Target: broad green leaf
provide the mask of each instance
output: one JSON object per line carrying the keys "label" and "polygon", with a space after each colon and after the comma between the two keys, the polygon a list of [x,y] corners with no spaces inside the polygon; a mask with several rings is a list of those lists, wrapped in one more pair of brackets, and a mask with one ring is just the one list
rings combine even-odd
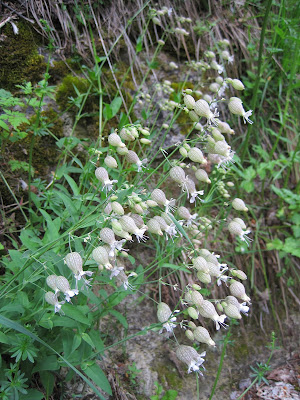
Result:
{"label": "broad green leaf", "polygon": [[36,389],[27,389],[26,388],[27,392],[26,394],[21,394],[19,398],[19,400],[40,400],[44,399],[44,394]]}
{"label": "broad green leaf", "polygon": [[11,342],[11,338],[7,335],[0,331],[0,343],[9,344]]}
{"label": "broad green leaf", "polygon": [[39,249],[43,246],[43,242],[39,239],[33,231],[29,229],[24,229],[21,231],[20,238],[20,239],[24,246],[28,249],[34,251]]}
{"label": "broad green leaf", "polygon": [[65,179],[66,179],[70,186],[72,190],[74,195],[76,196],[80,194],[79,188],[73,178],[72,179],[69,175],[65,174],[64,175]]}
{"label": "broad green leaf", "polygon": [[67,303],[62,306],[62,309],[66,316],[67,316],[74,320],[87,325],[90,325],[90,319],[89,319],[79,310],[78,306],[75,306]]}
{"label": "broad green leaf", "polygon": [[82,333],[81,336],[81,338],[93,348],[95,348],[95,346],[91,338],[90,337],[87,333]]}
{"label": "broad green leaf", "polygon": [[46,396],[47,398],[52,394],[54,387],[55,381],[55,377],[52,372],[46,371],[40,371],[39,374],[40,378],[46,392]]}
{"label": "broad green leaf", "polygon": [[128,324],[126,318],[119,312],[116,310],[112,309],[108,311],[110,312],[109,313],[113,315],[124,327],[124,328],[128,328]]}
{"label": "broad green leaf", "polygon": [[100,332],[95,330],[91,330],[89,333],[89,337],[90,337],[93,343],[95,348],[96,348],[97,352],[101,353],[105,347],[103,342],[100,336]]}
{"label": "broad green leaf", "polygon": [[84,370],[83,368],[85,374],[98,386],[103,390],[110,395],[112,395],[112,392],[111,387],[107,378],[101,368],[96,364],[95,364],[91,366],[87,366]]}
{"label": "broad green leaf", "polygon": [[33,368],[32,373],[38,372],[41,371],[53,371],[58,370],[60,369],[60,365],[58,362],[57,356],[55,355],[49,355],[51,356],[44,357],[36,363],[35,367]]}
{"label": "broad green leaf", "polygon": [[103,113],[104,117],[108,120],[112,119],[118,112],[122,104],[122,100],[121,97],[117,97],[110,103],[112,104],[106,104],[104,108]]}

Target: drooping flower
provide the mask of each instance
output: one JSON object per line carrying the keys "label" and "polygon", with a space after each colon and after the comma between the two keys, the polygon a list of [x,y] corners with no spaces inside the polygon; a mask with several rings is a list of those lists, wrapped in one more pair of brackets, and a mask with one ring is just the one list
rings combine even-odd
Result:
{"label": "drooping flower", "polygon": [[[176,326],[177,325],[173,323],[176,321],[176,317],[173,314],[170,308],[166,303],[162,302],[158,303],[157,314],[158,319],[162,324],[163,322],[162,329],[158,333],[162,333],[164,328],[168,332],[172,332],[173,330]],[[174,311],[178,313],[178,310]]]}
{"label": "drooping flower", "polygon": [[93,272],[89,271],[84,271],[82,267],[83,263],[83,261],[79,253],[77,252],[70,252],[65,258],[65,262],[69,268],[70,268],[74,275],[74,277],[76,281],[76,291],[78,288],[78,281],[82,279],[83,279],[84,282],[86,286],[90,286],[90,281],[83,278],[85,275],[90,276],[92,276]]}
{"label": "drooping flower", "polygon": [[117,180],[110,180],[108,174],[108,173],[105,168],[101,167],[100,167],[95,170],[95,175],[98,180],[103,184],[102,191],[104,188],[107,192],[111,190],[112,190],[113,184],[117,182]]}
{"label": "drooping flower", "polygon": [[197,372],[201,375],[203,375],[200,369],[205,360],[203,357],[205,357],[206,353],[206,352],[199,354],[197,352],[193,347],[184,345],[179,345],[176,351],[176,354],[177,358],[183,362],[188,365],[188,373],[193,372]]}
{"label": "drooping flower", "polygon": [[76,295],[78,295],[79,292],[78,289],[71,289],[68,280],[63,276],[57,276],[56,279],[56,285],[59,291],[63,293],[67,302],[70,302],[72,297]]}
{"label": "drooping flower", "polygon": [[204,300],[202,304],[198,307],[200,313],[203,317],[212,319],[214,321],[216,326],[216,330],[220,330],[220,326],[226,327],[226,324],[224,324],[224,320],[226,319],[226,315],[218,315],[215,308],[213,304],[207,300]]}
{"label": "drooping flower", "polygon": [[54,305],[54,311],[55,313],[61,310],[62,305],[66,302],[64,301],[59,302],[56,294],[50,291],[49,291],[45,293],[45,301],[50,304],[53,305]]}
{"label": "drooping flower", "polygon": [[115,250],[119,250],[120,251],[124,250],[122,247],[122,245],[127,241],[124,239],[118,241],[115,239],[115,235],[112,229],[108,228],[102,228],[99,235],[102,241],[110,246],[109,256],[112,257],[115,255]]}
{"label": "drooping flower", "polygon": [[243,107],[242,105],[242,101],[239,98],[235,97],[231,97],[228,104],[228,107],[231,113],[238,115],[243,117],[244,123],[248,122],[249,124],[253,124],[253,120],[252,122],[249,118],[252,114],[252,110],[250,110],[246,112]]}

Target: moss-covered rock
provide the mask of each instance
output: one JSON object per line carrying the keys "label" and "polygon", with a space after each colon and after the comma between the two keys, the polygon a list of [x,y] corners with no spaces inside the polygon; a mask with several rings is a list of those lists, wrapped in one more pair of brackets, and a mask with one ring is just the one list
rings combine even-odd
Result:
{"label": "moss-covered rock", "polygon": [[43,57],[39,55],[37,50],[40,42],[40,38],[32,28],[30,24],[23,21],[18,21],[17,26],[18,24],[19,33],[15,35],[10,24],[5,25],[2,31],[4,40],[0,42],[0,51],[1,55],[0,60],[0,87],[9,90],[15,90],[15,85],[20,84],[25,80],[35,83],[39,81],[46,69],[46,64]]}
{"label": "moss-covered rock", "polygon": [[[78,77],[71,74],[69,74],[63,78],[62,83],[58,87],[56,95],[56,101],[60,109],[64,111],[69,107],[69,112],[76,114],[79,109],[74,105],[70,106],[69,98],[71,97],[75,99],[78,97],[76,90],[81,94],[84,94],[88,92],[90,85],[89,81],[85,78]],[[84,112],[90,112],[94,111],[97,103],[95,96],[92,96],[92,93],[90,93],[87,98],[84,108]]]}

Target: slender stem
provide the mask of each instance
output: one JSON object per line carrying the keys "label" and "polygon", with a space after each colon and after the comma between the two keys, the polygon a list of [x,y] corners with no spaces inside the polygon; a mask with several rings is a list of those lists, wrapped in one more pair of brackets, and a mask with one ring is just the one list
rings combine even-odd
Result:
{"label": "slender stem", "polygon": [[212,399],[216,390],[219,378],[222,370],[224,358],[225,358],[227,346],[230,338],[231,336],[231,327],[230,327],[224,340],[223,347],[220,360],[218,369],[217,373],[212,389],[209,399],[210,400]]}
{"label": "slender stem", "polygon": [[235,400],[239,400],[242,399],[245,394],[252,388],[257,381],[258,379],[258,377],[256,377],[250,385],[250,386],[245,389],[245,391]]}
{"label": "slender stem", "polygon": [[[258,92],[260,82],[261,74],[262,60],[265,34],[268,18],[272,3],[272,0],[268,0],[264,18],[260,37],[259,52],[258,63],[258,67],[256,79],[255,84],[253,91],[253,95],[251,104],[251,108],[254,112],[256,107]],[[243,146],[241,156],[241,162],[243,162],[248,151],[248,144],[250,136],[252,131],[252,126],[254,125],[250,125],[248,128],[245,140],[242,146]]]}

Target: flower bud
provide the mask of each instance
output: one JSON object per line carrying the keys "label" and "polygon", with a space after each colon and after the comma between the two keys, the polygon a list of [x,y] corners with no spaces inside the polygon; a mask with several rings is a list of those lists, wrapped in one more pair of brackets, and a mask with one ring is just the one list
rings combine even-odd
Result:
{"label": "flower bud", "polygon": [[129,151],[127,147],[126,146],[124,147],[117,147],[117,153],[121,155],[125,155],[128,154],[128,150]]}
{"label": "flower bud", "polygon": [[187,311],[190,317],[194,319],[198,319],[198,313],[194,307],[189,307],[188,306]]}
{"label": "flower bud", "polygon": [[188,152],[188,158],[192,161],[205,164],[206,162],[206,161],[201,150],[195,147],[192,147]]}
{"label": "flower bud", "polygon": [[240,90],[240,91],[245,89],[245,87],[241,81],[237,79],[233,79],[232,82],[230,82],[232,85],[236,90]]}
{"label": "flower bud", "polygon": [[189,340],[194,341],[194,336],[192,331],[191,330],[187,330],[186,329],[185,334]]}
{"label": "flower bud", "polygon": [[121,133],[120,131],[120,136],[123,140],[128,141],[134,141],[135,139],[135,138],[128,128],[122,128]]}
{"label": "flower bud", "polygon": [[243,200],[238,198],[236,198],[232,201],[232,205],[235,210],[242,211],[248,211],[248,209],[245,204]]}
{"label": "flower bud", "polygon": [[189,116],[192,121],[197,123],[198,122],[200,118],[198,114],[196,114],[196,112],[192,110],[193,111],[189,111]]}
{"label": "flower bud", "polygon": [[211,282],[211,278],[210,274],[206,273],[202,271],[198,271],[197,273],[197,277],[200,281],[201,282],[207,284],[209,284]]}
{"label": "flower bud", "polygon": [[201,286],[197,284],[193,283],[192,286],[193,289],[197,291],[201,290]]}
{"label": "flower bud", "polygon": [[197,326],[196,325],[193,321],[189,321],[188,324],[189,327],[193,332],[195,328],[196,329]]}
{"label": "flower bud", "polygon": [[161,236],[163,235],[163,233],[161,229],[160,224],[153,218],[151,218],[146,224],[150,233],[157,234]]}
{"label": "flower bud", "polygon": [[224,302],[222,303],[224,310],[225,313],[228,317],[236,319],[241,319],[242,317],[240,313],[238,308],[234,305],[232,304],[228,304]]}
{"label": "flower bud", "polygon": [[211,92],[212,91],[213,93],[217,93],[219,91],[220,87],[221,86],[217,83],[215,82],[211,84],[210,84],[209,88]]}
{"label": "flower bud", "polygon": [[208,330],[203,327],[199,326],[200,327],[196,327],[196,328],[193,332],[195,340],[199,341],[198,342],[207,344],[211,346],[215,346],[215,342],[212,340],[208,331]]}
{"label": "flower bud", "polygon": [[183,158],[184,156],[184,158],[187,157],[188,152],[187,151],[184,147],[180,147],[179,150],[179,151]]}
{"label": "flower bud", "polygon": [[233,135],[235,133],[234,130],[231,129],[228,123],[220,121],[218,121],[218,130],[222,133],[230,134]]}
{"label": "flower bud", "polygon": [[152,143],[152,141],[148,139],[144,138],[141,138],[140,141],[142,144],[148,145]]}
{"label": "flower bud", "polygon": [[146,204],[151,208],[158,206],[158,203],[155,201],[150,199],[146,201]]}
{"label": "flower bud", "polygon": [[196,291],[192,291],[191,296],[192,301],[195,306],[198,307],[203,303],[203,297],[200,293]]}
{"label": "flower bud", "polygon": [[247,275],[242,270],[238,270],[230,269],[231,275],[238,278],[239,279],[243,280],[247,280]]}
{"label": "flower bud", "polygon": [[118,168],[118,166],[117,162],[114,157],[110,156],[108,156],[104,159],[104,163],[105,163],[107,167],[114,169]]}
{"label": "flower bud", "polygon": [[185,95],[184,98],[184,102],[187,108],[191,110],[194,108],[195,104],[195,99],[190,95]]}
{"label": "flower bud", "polygon": [[166,303],[162,302],[161,301],[158,305],[157,311],[157,315],[159,322],[163,323],[168,321],[172,313],[170,308]]}
{"label": "flower bud", "polygon": [[167,200],[165,194],[162,190],[158,189],[154,189],[152,193],[151,194],[151,199],[155,201],[156,203],[160,205],[164,205],[165,204]]}
{"label": "flower bud", "polygon": [[192,260],[193,266],[198,270],[196,271],[201,271],[207,274],[209,270],[206,259],[200,256],[197,257],[193,259]]}
{"label": "flower bud", "polygon": [[114,212],[118,215],[124,215],[125,212],[123,207],[122,206],[119,202],[113,201],[111,204],[111,205],[113,212]]}
{"label": "flower bud", "polygon": [[232,280],[229,288],[232,295],[243,300],[243,301],[250,302],[250,298],[246,295],[245,291],[245,287],[239,282]]}
{"label": "flower bud", "polygon": [[210,180],[206,171],[202,169],[197,169],[196,173],[195,174],[196,179],[197,179],[202,182],[205,182],[210,184],[211,182],[211,180]]}
{"label": "flower bud", "polygon": [[111,133],[108,137],[108,141],[110,145],[117,147],[125,147],[125,145],[122,141],[118,134],[114,133]]}

